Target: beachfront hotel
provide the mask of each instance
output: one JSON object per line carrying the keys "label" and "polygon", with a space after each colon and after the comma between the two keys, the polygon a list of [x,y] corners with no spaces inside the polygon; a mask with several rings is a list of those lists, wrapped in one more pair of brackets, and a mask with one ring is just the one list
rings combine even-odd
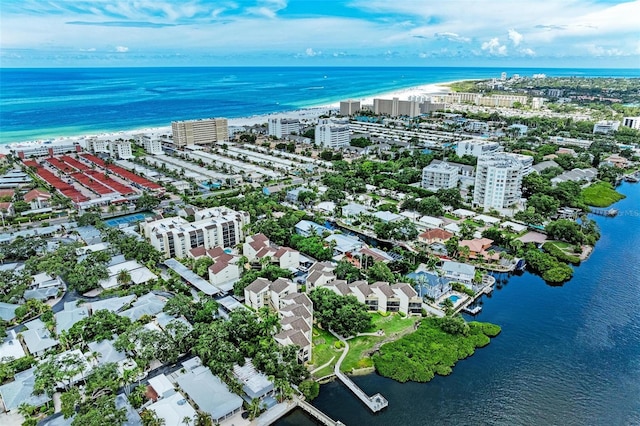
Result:
{"label": "beachfront hotel", "polygon": [[348,124],[344,124],[332,122],[329,120],[324,119],[319,121],[319,123],[316,127],[315,132],[315,144],[328,148],[337,148],[348,147],[350,144],[350,128]]}
{"label": "beachfront hotel", "polygon": [[[531,167],[528,160],[521,157],[527,157],[515,154],[505,153],[492,153],[494,154],[484,155],[479,157],[477,166],[473,200],[473,205],[482,207],[486,210],[494,208],[499,210],[512,207],[518,204],[522,197],[522,180],[526,173]],[[532,163],[533,158],[528,156]]]}
{"label": "beachfront hotel", "polygon": [[190,145],[211,145],[220,142],[225,142],[229,141],[228,120],[224,118],[211,118],[207,119],[176,121],[172,121],[172,127],[173,141],[174,145],[178,150]]}
{"label": "beachfront hotel", "polygon": [[249,224],[249,214],[242,211],[237,212],[223,207],[217,207],[195,212],[195,222],[189,222],[181,217],[174,217],[145,221],[140,224],[141,231],[145,237],[155,248],[163,253],[168,257],[184,258],[188,256],[190,250],[196,247],[204,246],[207,250],[216,247],[229,248],[241,243],[244,239],[243,228]]}
{"label": "beachfront hotel", "polygon": [[345,101],[341,101],[339,105],[340,116],[352,116],[361,109],[361,105],[360,101],[350,100]]}
{"label": "beachfront hotel", "polygon": [[373,99],[373,105],[374,113],[377,114],[388,115],[392,117],[406,116],[409,117],[416,117],[421,115],[420,106],[420,102],[413,100],[400,100],[397,97],[392,99],[381,99],[377,98]]}

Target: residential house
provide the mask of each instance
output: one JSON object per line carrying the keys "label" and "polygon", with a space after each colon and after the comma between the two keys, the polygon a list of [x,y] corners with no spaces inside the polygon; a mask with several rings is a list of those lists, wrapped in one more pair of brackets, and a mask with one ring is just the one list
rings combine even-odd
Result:
{"label": "residential house", "polygon": [[435,228],[437,229],[431,229],[423,233],[418,236],[418,241],[424,243],[428,245],[436,243],[444,243],[453,237],[453,233],[449,232],[445,230]]}
{"label": "residential house", "polygon": [[347,217],[349,218],[358,216],[364,214],[369,214],[369,209],[363,205],[354,203],[350,203],[341,207],[341,212],[343,217]]}
{"label": "residential house", "polygon": [[299,235],[303,236],[308,237],[312,235],[322,236],[322,234],[328,229],[314,222],[306,220],[302,220],[295,225],[295,232]]}
{"label": "residential house", "polygon": [[191,364],[182,363],[187,371],[183,374],[177,377],[177,382],[181,388],[198,407],[199,410],[210,415],[214,423],[219,423],[239,413],[242,409],[243,401],[241,397],[231,392],[226,385],[218,377],[213,375],[208,367],[201,365],[189,367]]}
{"label": "residential house", "polygon": [[294,344],[299,347],[298,358],[300,362],[306,362],[312,359],[312,336],[313,314],[313,304],[307,295],[303,293],[290,293],[280,299],[281,308],[279,309],[279,313],[281,320],[281,331],[274,337],[277,342],[282,345],[289,345]]}
{"label": "residential house", "polygon": [[19,307],[21,305],[7,303],[3,302],[0,302],[0,320],[2,320],[8,322],[12,321],[16,316],[15,313],[15,309]]}
{"label": "residential house", "polygon": [[64,331],[68,331],[75,324],[80,321],[89,317],[89,310],[86,305],[78,305],[76,300],[73,302],[68,302],[64,303],[64,309],[54,314],[56,321],[56,329],[58,334]]}
{"label": "residential house", "polygon": [[451,261],[444,261],[441,268],[444,277],[452,280],[460,282],[468,286],[471,285],[475,276],[475,267],[469,264]]}
{"label": "residential house", "polygon": [[34,395],[35,373],[35,366],[24,371],[14,374],[14,380],[5,384],[0,387],[0,396],[2,400],[5,412],[17,410],[20,405],[24,403],[36,407],[40,407],[52,399],[45,393]]}
{"label": "residential house", "polygon": [[[242,389],[244,393],[243,398],[247,403],[249,403],[256,398],[264,401],[275,394],[274,383],[263,373],[258,371],[254,366],[250,358],[245,358],[244,366],[236,365],[233,366],[233,375],[242,385]],[[271,397],[271,402],[276,403]]]}
{"label": "residential house", "polygon": [[391,285],[387,282],[377,282],[370,285],[365,281],[358,281],[348,284],[343,280],[336,280],[325,286],[337,294],[345,296],[352,295],[356,297],[360,302],[367,305],[370,311],[387,312],[400,312],[406,315],[415,314],[421,314],[422,308],[422,301],[414,289],[409,284],[401,283]]}
{"label": "residential house", "polygon": [[623,168],[623,169],[629,167],[629,163],[630,163],[628,159],[619,155],[620,154],[613,154],[608,157],[604,159],[603,159],[601,164],[606,164],[614,166],[614,167]]}
{"label": "residential house", "polygon": [[493,240],[486,238],[475,238],[471,240],[462,240],[459,242],[459,246],[469,248],[469,259],[476,259],[481,257],[486,260],[499,260],[499,254],[495,253],[491,255],[487,251],[492,244],[493,244]]}
{"label": "residential house", "polygon": [[24,324],[27,330],[21,331],[22,339],[30,354],[34,356],[42,356],[47,350],[56,346],[59,344],[58,340],[51,337],[51,333],[46,326],[40,319],[36,319]]}
{"label": "residential house", "polygon": [[60,291],[64,289],[64,285],[58,277],[52,277],[45,273],[41,273],[33,276],[33,282],[25,292],[23,296],[25,300],[34,299],[44,301],[55,298]]}
{"label": "residential house", "polygon": [[26,193],[23,198],[25,202],[29,203],[32,210],[37,210],[51,207],[51,202],[52,194],[46,191],[36,188]]}
{"label": "residential house", "polygon": [[283,278],[279,278],[272,282],[264,278],[258,278],[250,284],[244,289],[245,303],[253,309],[257,310],[263,307],[267,306],[276,311],[281,308],[281,298],[296,292],[296,285],[291,281]]}

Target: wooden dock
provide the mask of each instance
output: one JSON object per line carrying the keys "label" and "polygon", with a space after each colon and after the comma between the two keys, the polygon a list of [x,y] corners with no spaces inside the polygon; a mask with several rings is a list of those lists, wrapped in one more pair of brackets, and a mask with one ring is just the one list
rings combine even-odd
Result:
{"label": "wooden dock", "polygon": [[608,209],[603,209],[591,208],[591,209],[590,213],[601,216],[609,217],[613,217],[617,216],[618,212],[618,210],[614,208]]}
{"label": "wooden dock", "polygon": [[340,367],[349,350],[349,345],[347,341],[336,333],[331,331],[333,335],[346,345],[342,353],[334,368],[334,373],[339,380],[374,413],[380,411],[388,406],[388,402],[379,392],[372,396],[369,396],[356,385],[350,378],[340,371]]}

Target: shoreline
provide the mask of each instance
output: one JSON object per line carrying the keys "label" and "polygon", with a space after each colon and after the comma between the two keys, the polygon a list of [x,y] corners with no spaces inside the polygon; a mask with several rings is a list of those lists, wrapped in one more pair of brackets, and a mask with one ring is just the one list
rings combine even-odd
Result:
{"label": "shoreline", "polygon": [[[8,154],[12,150],[19,148],[31,148],[43,145],[53,146],[69,144],[84,141],[91,138],[117,138],[130,139],[135,135],[142,133],[152,133],[167,134],[171,132],[171,124],[166,126],[148,127],[127,129],[70,135],[63,135],[35,140],[28,140],[11,142],[0,144],[0,153]],[[270,118],[297,118],[301,120],[310,119],[316,119],[320,116],[339,109],[339,101],[327,104],[312,105],[289,111],[276,112],[232,118],[228,118],[229,127],[251,126],[264,123]],[[358,100],[363,104],[372,104],[374,98],[391,98],[396,97],[402,100],[406,100],[410,97],[418,97],[450,92],[449,86],[453,83],[470,80],[466,79],[435,83],[429,83],[421,85],[401,88],[395,90],[363,97],[348,97],[342,100]]]}

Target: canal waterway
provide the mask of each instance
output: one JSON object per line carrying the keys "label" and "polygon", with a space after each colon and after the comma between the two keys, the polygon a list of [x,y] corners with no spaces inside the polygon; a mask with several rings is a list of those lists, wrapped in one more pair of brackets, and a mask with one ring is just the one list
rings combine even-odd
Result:
{"label": "canal waterway", "polygon": [[[621,212],[614,218],[593,216],[601,228],[602,236],[590,258],[577,268],[573,278],[562,286],[549,286],[541,279],[527,272],[519,276],[512,276],[500,284],[489,298],[483,298],[483,309],[476,319],[499,324],[503,331],[489,346],[479,350],[471,357],[458,363],[449,377],[438,377],[426,384],[412,383],[401,384],[374,374],[352,378],[368,394],[380,392],[389,400],[389,408],[373,416],[339,381],[323,385],[319,397],[312,403],[333,418],[349,425],[564,425],[640,425],[640,184],[624,183],[617,189],[628,197],[614,205]],[[313,424],[297,413],[295,419],[283,419],[281,424]]]}

